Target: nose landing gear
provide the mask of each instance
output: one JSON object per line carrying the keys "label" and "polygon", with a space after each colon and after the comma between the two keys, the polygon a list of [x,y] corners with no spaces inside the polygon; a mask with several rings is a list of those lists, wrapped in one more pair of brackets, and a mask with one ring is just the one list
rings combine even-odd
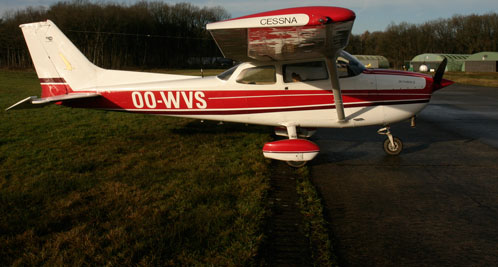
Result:
{"label": "nose landing gear", "polygon": [[403,148],[403,146],[402,141],[398,138],[393,136],[390,131],[390,128],[391,127],[387,126],[383,128],[378,130],[378,134],[385,135],[387,135],[387,137],[383,144],[384,151],[389,155],[396,155],[400,154]]}

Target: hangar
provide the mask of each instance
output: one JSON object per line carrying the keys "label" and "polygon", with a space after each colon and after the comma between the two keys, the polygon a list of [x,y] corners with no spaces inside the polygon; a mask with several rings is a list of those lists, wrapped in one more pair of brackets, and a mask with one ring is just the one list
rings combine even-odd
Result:
{"label": "hangar", "polygon": [[[446,58],[448,59],[448,63],[445,71],[464,71],[464,64],[467,59],[470,55],[466,54],[435,54],[427,53],[425,54],[417,55],[412,59],[410,64],[412,69],[415,71],[421,71],[421,66],[425,66],[427,67],[425,71],[435,71],[443,59]],[[422,67],[422,71],[424,71],[424,67]]]}
{"label": "hangar", "polygon": [[464,71],[471,72],[498,72],[498,52],[483,52],[470,55],[465,62]]}
{"label": "hangar", "polygon": [[390,67],[388,59],[386,57],[378,55],[353,55],[368,68],[386,68],[386,69]]}

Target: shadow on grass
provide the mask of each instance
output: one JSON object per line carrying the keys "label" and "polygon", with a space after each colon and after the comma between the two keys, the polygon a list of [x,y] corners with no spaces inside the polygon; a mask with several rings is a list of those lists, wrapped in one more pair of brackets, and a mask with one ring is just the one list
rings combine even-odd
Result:
{"label": "shadow on grass", "polygon": [[184,135],[201,134],[210,134],[233,133],[264,133],[271,134],[273,128],[268,126],[254,125],[248,125],[240,123],[223,122],[223,123],[218,122],[214,121],[207,121],[195,120],[183,126],[185,127],[172,129],[172,133]]}

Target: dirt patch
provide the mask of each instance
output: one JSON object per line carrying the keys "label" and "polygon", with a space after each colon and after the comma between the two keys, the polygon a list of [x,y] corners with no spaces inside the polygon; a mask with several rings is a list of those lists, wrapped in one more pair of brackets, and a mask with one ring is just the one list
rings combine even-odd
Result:
{"label": "dirt patch", "polygon": [[266,233],[267,239],[261,250],[262,261],[264,265],[275,266],[308,266],[312,265],[311,255],[308,240],[303,231],[304,225],[303,218],[298,205],[298,195],[296,191],[296,184],[297,174],[288,166],[283,162],[278,162],[274,161],[272,165],[271,190],[269,196],[269,202],[272,214],[268,220],[267,224]]}

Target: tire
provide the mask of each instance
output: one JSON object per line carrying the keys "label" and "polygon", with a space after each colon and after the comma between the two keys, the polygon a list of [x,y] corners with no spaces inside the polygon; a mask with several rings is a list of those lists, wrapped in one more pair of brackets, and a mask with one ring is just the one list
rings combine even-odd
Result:
{"label": "tire", "polygon": [[286,161],[289,166],[296,168],[300,168],[306,165],[307,161]]}
{"label": "tire", "polygon": [[401,152],[403,148],[403,146],[402,142],[399,138],[395,137],[393,137],[394,144],[394,148],[390,143],[389,138],[386,138],[383,145],[384,151],[389,155],[399,155]]}

